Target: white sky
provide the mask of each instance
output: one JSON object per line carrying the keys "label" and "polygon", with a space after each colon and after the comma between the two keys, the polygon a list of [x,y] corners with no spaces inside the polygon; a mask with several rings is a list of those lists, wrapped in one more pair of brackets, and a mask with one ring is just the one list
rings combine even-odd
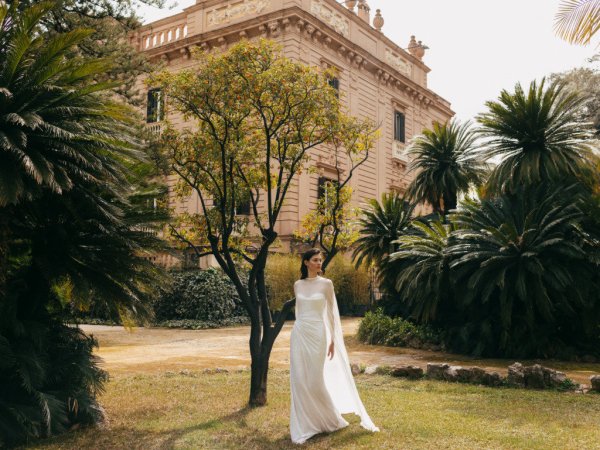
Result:
{"label": "white sky", "polygon": [[[483,111],[485,101],[496,99],[502,89],[512,90],[516,82],[528,85],[530,81],[550,74],[584,66],[591,67],[587,60],[595,53],[600,52],[598,36],[588,47],[569,45],[555,36],[553,28],[555,16],[560,0],[368,0],[373,18],[376,9],[381,9],[385,24],[382,30],[385,35],[402,47],[407,47],[411,34],[430,48],[425,54],[424,61],[430,68],[428,87],[451,102],[453,109],[460,120],[471,120],[478,113]],[[178,7],[171,9],[140,8],[139,14],[147,22],[171,15],[195,3],[195,0],[180,0]]]}

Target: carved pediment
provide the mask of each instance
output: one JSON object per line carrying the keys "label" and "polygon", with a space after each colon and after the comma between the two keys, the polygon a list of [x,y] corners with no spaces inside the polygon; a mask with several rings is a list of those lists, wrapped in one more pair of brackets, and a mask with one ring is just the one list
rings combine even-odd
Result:
{"label": "carved pediment", "polygon": [[212,26],[219,25],[223,23],[227,23],[238,18],[250,15],[261,13],[269,4],[271,0],[243,0],[243,1],[234,3],[234,1],[224,6],[218,7],[207,13],[208,26]]}
{"label": "carved pediment", "polygon": [[349,34],[349,21],[340,14],[336,12],[318,0],[313,0],[311,3],[311,13],[329,25],[339,33],[342,35],[347,37]]}

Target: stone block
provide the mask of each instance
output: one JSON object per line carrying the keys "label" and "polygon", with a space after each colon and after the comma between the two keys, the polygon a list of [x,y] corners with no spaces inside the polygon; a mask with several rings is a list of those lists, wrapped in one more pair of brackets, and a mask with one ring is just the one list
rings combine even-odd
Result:
{"label": "stone block", "polygon": [[482,380],[481,384],[494,387],[502,385],[504,380],[500,373],[496,372],[484,372],[484,375],[482,376]]}
{"label": "stone block", "polygon": [[428,378],[436,380],[446,380],[445,372],[450,366],[449,364],[429,363],[427,365],[427,369],[426,373]]}
{"label": "stone block", "polygon": [[600,375],[594,375],[590,377],[591,390],[595,392],[600,392]]}
{"label": "stone block", "polygon": [[370,365],[372,366],[367,366],[364,372],[365,374],[370,375],[375,374],[377,371],[379,367],[378,365]]}
{"label": "stone block", "polygon": [[512,385],[521,386],[525,386],[524,370],[523,366],[520,362],[516,362],[508,367],[508,371],[507,382]]}
{"label": "stone block", "polygon": [[355,376],[361,373],[362,372],[360,367],[359,364],[353,363],[351,365],[351,370],[353,375]]}
{"label": "stone block", "polygon": [[391,371],[391,375],[395,377],[400,377],[412,379],[418,379],[423,377],[424,372],[422,368],[415,366],[408,365],[410,366],[397,366],[393,367]]}

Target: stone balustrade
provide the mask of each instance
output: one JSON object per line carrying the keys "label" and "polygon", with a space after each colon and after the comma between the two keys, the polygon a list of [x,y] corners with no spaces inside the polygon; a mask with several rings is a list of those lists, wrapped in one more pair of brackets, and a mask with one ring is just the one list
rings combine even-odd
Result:
{"label": "stone balustrade", "polygon": [[171,43],[187,37],[188,35],[188,28],[185,19],[170,23],[163,28],[159,28],[155,30],[149,30],[149,32],[141,35],[140,50],[147,50]]}

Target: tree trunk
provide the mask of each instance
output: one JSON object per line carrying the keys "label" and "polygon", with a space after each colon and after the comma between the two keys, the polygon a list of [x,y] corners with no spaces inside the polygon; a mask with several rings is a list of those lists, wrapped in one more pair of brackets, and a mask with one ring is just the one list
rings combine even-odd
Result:
{"label": "tree trunk", "polygon": [[265,406],[267,402],[267,382],[269,361],[270,353],[269,355],[253,358],[251,365],[251,385],[249,403],[251,407]]}
{"label": "tree trunk", "polygon": [[443,196],[443,214],[446,218],[450,210],[453,210],[457,208],[457,194],[453,192],[449,192]]}
{"label": "tree trunk", "polygon": [[252,356],[251,369],[251,385],[249,403],[250,407],[264,406],[267,402],[267,380],[269,365],[269,361],[273,345],[282,328],[289,313],[295,305],[295,298],[285,303],[278,318],[274,325],[269,331],[269,336],[265,338],[264,335],[262,341],[257,348],[252,348],[252,339],[250,345],[250,352]]}

